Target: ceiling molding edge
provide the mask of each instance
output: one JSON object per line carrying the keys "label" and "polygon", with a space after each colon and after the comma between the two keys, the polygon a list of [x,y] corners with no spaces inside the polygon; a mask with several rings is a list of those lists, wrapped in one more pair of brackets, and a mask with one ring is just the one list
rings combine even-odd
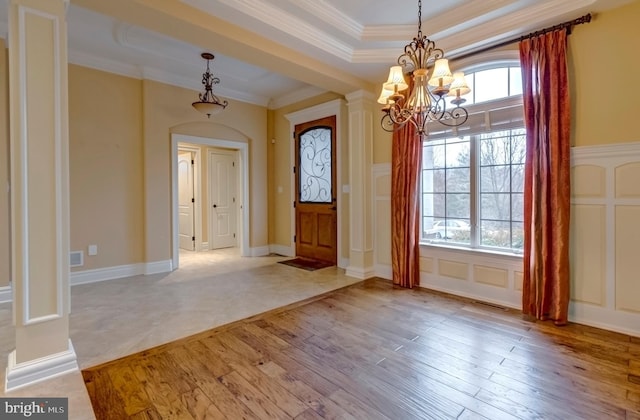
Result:
{"label": "ceiling molding edge", "polygon": [[115,23],[112,34],[115,41],[118,45],[126,47],[130,47],[130,43],[127,39],[128,32],[133,26],[129,24],[121,21]]}
{"label": "ceiling molding edge", "polygon": [[314,97],[327,92],[326,90],[316,87],[312,86],[309,86],[293,91],[287,94],[271,100],[268,105],[268,109],[278,109],[283,107],[289,105]]}
{"label": "ceiling molding edge", "polygon": [[[183,64],[188,62],[194,55],[187,51],[182,44],[175,40],[154,32],[145,30],[141,31],[129,24],[121,22],[117,22],[113,32],[114,39],[117,44],[123,47],[147,54],[162,58],[164,60],[169,60]],[[169,53],[163,52],[169,50]]]}
{"label": "ceiling molding edge", "polygon": [[410,41],[414,37],[417,32],[417,25],[370,25],[363,28],[362,39],[366,41],[396,41],[403,40]]}
{"label": "ceiling molding edge", "polygon": [[[194,88],[194,80],[172,73],[152,67],[144,67],[142,71],[142,78],[179,87],[197,92],[200,90]],[[222,99],[231,99],[265,107],[269,104],[269,99],[262,96],[249,94],[217,85],[215,94]]]}
{"label": "ceiling molding edge", "polygon": [[339,10],[324,0],[297,0],[295,5],[297,5],[348,36],[359,41],[363,39],[364,26]]}
{"label": "ceiling molding edge", "polygon": [[[262,0],[219,0],[224,4],[235,9],[244,14],[260,21],[283,33],[290,38],[297,39],[326,52],[345,61],[350,62],[353,52],[353,48],[349,45],[339,40],[309,24],[303,20],[281,10],[270,6]],[[210,13],[211,11],[201,7],[200,9]]]}
{"label": "ceiling molding edge", "polygon": [[[134,65],[125,64],[119,61],[112,60],[86,53],[70,50],[68,54],[68,62],[77,65],[140,80],[146,79],[191,90],[197,93],[198,89],[194,89],[194,81],[178,75],[154,68],[148,67],[141,68]],[[242,92],[222,87],[217,87],[216,94],[221,97],[235,100],[265,107],[268,106],[270,99],[257,95],[252,95]]]}
{"label": "ceiling molding edge", "polygon": [[68,62],[74,64],[127,77],[138,79],[142,79],[142,70],[137,66],[123,63],[119,61],[109,59],[73,50],[68,50]]}
{"label": "ceiling molding edge", "polygon": [[442,42],[450,58],[455,58],[455,54],[460,54],[484,47],[494,45],[498,43],[523,34],[521,27],[526,27],[529,22],[543,22],[568,13],[591,4],[594,0],[574,0],[570,3],[561,3],[558,7],[557,2],[531,6],[517,11],[508,15],[504,15],[491,21],[480,24],[469,30],[458,32],[443,38]]}
{"label": "ceiling molding edge", "polygon": [[404,51],[400,48],[382,48],[378,49],[359,49],[354,51],[352,62],[355,64],[375,64],[395,62],[399,55]]}

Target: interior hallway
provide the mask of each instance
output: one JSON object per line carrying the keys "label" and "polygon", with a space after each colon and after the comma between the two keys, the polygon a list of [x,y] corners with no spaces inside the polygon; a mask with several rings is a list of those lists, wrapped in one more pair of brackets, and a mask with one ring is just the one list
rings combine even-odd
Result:
{"label": "interior hallway", "polygon": [[[179,269],[173,272],[146,276],[137,276],[97,283],[73,286],[71,292],[70,336],[76,352],[80,369],[89,367],[202,331],[359,282],[357,278],[346,277],[343,269],[333,267],[311,272],[276,263],[287,258],[279,256],[253,257],[240,257],[237,247],[200,253],[181,251]],[[58,396],[69,397],[70,419],[94,419],[93,413],[80,371],[14,391],[6,396],[53,397]],[[0,307],[0,364],[3,382],[8,355],[14,348],[15,335],[12,324],[11,303],[2,303]]]}

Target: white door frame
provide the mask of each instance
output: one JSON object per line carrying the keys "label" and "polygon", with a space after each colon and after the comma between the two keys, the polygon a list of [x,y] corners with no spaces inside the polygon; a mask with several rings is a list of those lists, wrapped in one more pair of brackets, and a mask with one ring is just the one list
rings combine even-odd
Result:
{"label": "white door frame", "polygon": [[191,146],[187,144],[179,143],[178,146],[178,151],[191,152],[194,162],[192,166],[193,176],[193,190],[194,188],[193,197],[195,202],[194,205],[194,236],[196,237],[195,246],[195,251],[202,251],[201,247],[202,241],[202,205],[200,197],[201,190],[200,167],[200,161],[201,157],[200,152],[200,148]]}
{"label": "white door frame", "polygon": [[176,270],[179,266],[178,219],[178,184],[177,161],[178,143],[187,143],[232,149],[238,151],[239,155],[239,177],[238,184],[241,189],[240,193],[241,201],[239,204],[240,216],[240,230],[239,241],[241,256],[250,256],[249,248],[250,226],[249,218],[250,214],[249,189],[249,166],[248,162],[249,143],[200,137],[178,134],[171,134],[171,162],[172,184],[171,189],[172,211],[172,268]]}
{"label": "white door frame", "polygon": [[[341,240],[342,234],[342,205],[343,207],[342,196],[343,192],[348,191],[348,185],[343,186],[343,182],[341,166],[343,157],[341,152],[342,148],[342,138],[341,134],[342,130],[341,113],[344,102],[341,98],[329,102],[284,115],[290,123],[290,133],[295,133],[295,126],[304,123],[335,115],[336,119],[336,160],[334,163],[336,166],[336,191],[334,192],[336,199],[336,209],[337,222],[336,226],[337,246],[337,263],[338,267],[345,268],[349,265],[348,260],[342,257],[342,251],[343,245]],[[295,234],[295,211],[292,206],[291,219],[291,248],[294,256],[295,254],[295,243],[292,238]],[[291,170],[291,194],[290,203],[296,202],[295,191],[295,187],[296,175]],[[295,158],[295,141],[291,137],[290,148],[290,160],[292,167],[296,165]]]}

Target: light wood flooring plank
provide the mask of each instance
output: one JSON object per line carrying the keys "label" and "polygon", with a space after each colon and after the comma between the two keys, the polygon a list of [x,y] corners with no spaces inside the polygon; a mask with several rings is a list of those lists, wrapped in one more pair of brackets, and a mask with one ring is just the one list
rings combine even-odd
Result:
{"label": "light wood flooring plank", "polygon": [[548,322],[529,322],[517,311],[491,306],[437,292],[401,289],[381,280],[370,280],[305,302],[243,320],[83,371],[83,376],[98,420],[107,419],[372,419],[595,419],[640,419],[640,338],[575,324],[559,328]]}

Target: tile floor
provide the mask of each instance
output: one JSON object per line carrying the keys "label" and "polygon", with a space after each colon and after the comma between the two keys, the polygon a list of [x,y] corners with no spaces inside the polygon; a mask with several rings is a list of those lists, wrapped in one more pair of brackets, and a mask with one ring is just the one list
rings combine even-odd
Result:
{"label": "tile floor", "polygon": [[[237,247],[223,250],[203,252],[181,252],[179,269],[172,272],[148,276],[137,276],[91,284],[72,286],[71,294],[70,336],[76,352],[80,369],[92,366],[224,324],[321,294],[360,281],[344,275],[344,270],[334,267],[310,272],[276,263],[286,258],[279,256],[253,257],[240,257]],[[0,395],[37,397],[58,396],[69,397],[69,418],[74,420],[95,419],[80,371],[6,393],[1,388]],[[0,307],[0,375],[3,384],[8,355],[14,347],[15,334],[12,326],[11,303],[2,303]]]}

